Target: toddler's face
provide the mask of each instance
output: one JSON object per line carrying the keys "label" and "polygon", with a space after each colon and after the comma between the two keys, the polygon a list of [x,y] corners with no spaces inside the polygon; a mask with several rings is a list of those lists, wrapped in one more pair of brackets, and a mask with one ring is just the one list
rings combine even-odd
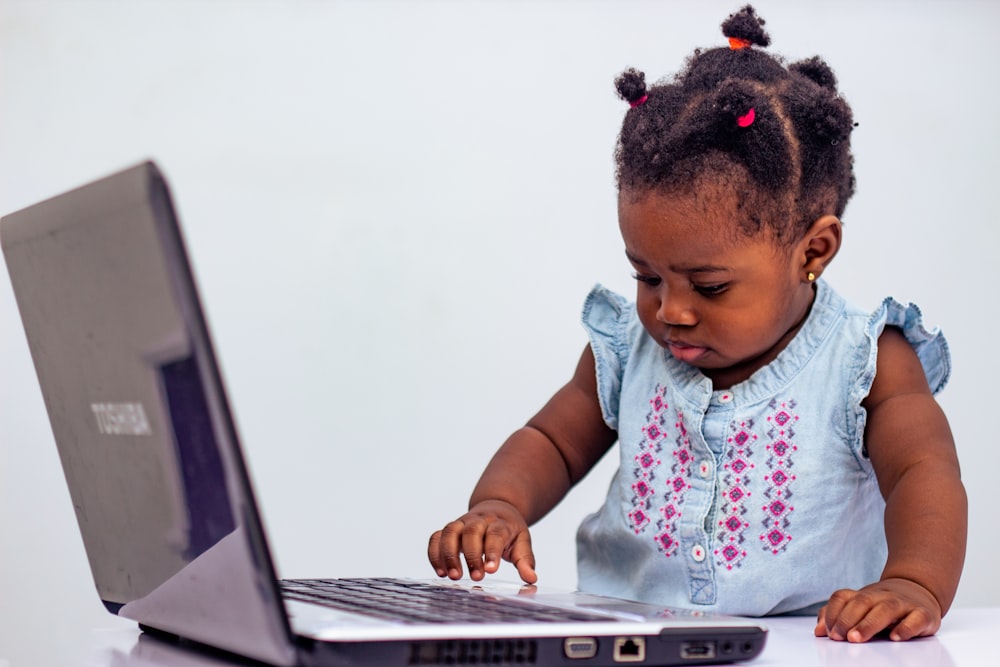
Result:
{"label": "toddler's face", "polygon": [[800,248],[776,244],[766,232],[753,239],[735,230],[736,196],[717,196],[708,202],[704,196],[647,194],[637,198],[625,191],[619,198],[619,221],[627,255],[636,272],[638,315],[649,335],[676,358],[698,368],[713,381],[716,390],[734,385],[774,359],[794,336],[808,312],[813,298],[813,286],[803,279]]}

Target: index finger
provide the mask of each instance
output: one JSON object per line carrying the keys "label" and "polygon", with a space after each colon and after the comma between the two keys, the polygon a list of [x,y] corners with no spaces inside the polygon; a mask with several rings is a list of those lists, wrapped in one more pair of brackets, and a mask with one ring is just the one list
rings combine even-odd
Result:
{"label": "index finger", "polygon": [[[819,636],[825,636],[837,641],[845,641],[847,630],[854,625],[853,621],[844,627],[841,617],[846,607],[858,592],[851,589],[841,589],[833,593],[825,606],[821,609],[815,634]],[[819,623],[823,623],[822,634],[819,634]]]}
{"label": "index finger", "polygon": [[521,533],[517,537],[508,552],[507,558],[516,568],[522,580],[529,584],[533,584],[537,582],[538,578],[535,569],[535,560],[531,546],[530,536],[526,533]]}

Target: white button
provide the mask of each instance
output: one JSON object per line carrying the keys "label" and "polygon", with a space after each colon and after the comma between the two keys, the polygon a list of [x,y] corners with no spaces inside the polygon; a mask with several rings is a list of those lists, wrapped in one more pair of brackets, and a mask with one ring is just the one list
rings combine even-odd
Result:
{"label": "white button", "polygon": [[734,397],[731,392],[723,392],[719,397],[719,401],[722,403],[728,403],[732,401]]}
{"label": "white button", "polygon": [[702,461],[699,466],[699,472],[702,478],[707,478],[712,474],[711,465],[706,461]]}
{"label": "white button", "polygon": [[705,559],[706,555],[704,548],[700,545],[695,545],[691,551],[691,555],[693,559],[697,562],[701,562]]}

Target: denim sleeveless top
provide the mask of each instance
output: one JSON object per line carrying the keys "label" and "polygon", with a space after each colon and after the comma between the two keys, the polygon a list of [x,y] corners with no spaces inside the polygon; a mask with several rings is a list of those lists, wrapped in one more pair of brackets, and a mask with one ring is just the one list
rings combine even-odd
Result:
{"label": "denim sleeveless top", "polygon": [[876,369],[877,339],[886,325],[900,328],[917,353],[933,392],[941,391],[950,373],[950,356],[942,334],[924,329],[919,308],[887,298],[873,314],[854,309],[823,280],[819,280],[813,307],[800,331],[776,359],[743,382],[718,392],[699,370],[673,358],[645,332],[632,302],[597,285],[586,299],[582,317],[596,361],[598,392],[604,419],[619,435],[620,465],[601,510],[584,519],[577,534],[579,588],[584,591],[652,602],[660,605],[753,616],[786,613],[814,613],[837,588],[858,588],[878,580],[887,555],[883,523],[884,504],[864,444],[866,412],[861,403],[871,388]]}

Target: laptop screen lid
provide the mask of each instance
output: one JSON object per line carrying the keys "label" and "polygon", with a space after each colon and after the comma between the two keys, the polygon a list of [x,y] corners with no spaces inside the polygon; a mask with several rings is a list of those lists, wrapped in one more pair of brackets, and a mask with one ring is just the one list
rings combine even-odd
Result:
{"label": "laptop screen lid", "polygon": [[294,664],[296,655],[273,567],[204,318],[165,180],[152,162],[146,162],[2,218],[0,240],[97,590],[108,611],[161,630],[276,664]]}

